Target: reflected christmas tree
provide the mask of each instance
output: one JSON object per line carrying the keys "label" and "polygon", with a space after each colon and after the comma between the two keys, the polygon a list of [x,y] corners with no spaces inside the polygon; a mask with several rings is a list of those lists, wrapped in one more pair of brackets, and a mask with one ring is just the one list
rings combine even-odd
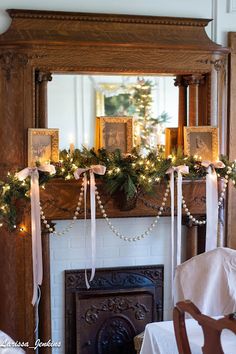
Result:
{"label": "reflected christmas tree", "polygon": [[163,144],[161,137],[163,136],[164,128],[164,124],[171,118],[168,113],[164,112],[158,117],[152,117],[152,111],[153,101],[152,90],[154,86],[151,80],[146,80],[142,78],[138,78],[138,81],[134,88],[133,94],[131,98],[131,103],[136,107],[136,113],[137,117],[135,121],[134,134],[134,140],[135,146],[140,146],[140,148],[144,153],[159,147]]}

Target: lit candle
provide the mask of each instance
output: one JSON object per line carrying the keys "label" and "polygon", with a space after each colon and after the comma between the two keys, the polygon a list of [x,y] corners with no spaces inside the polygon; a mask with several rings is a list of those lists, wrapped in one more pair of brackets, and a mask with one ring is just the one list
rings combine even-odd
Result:
{"label": "lit candle", "polygon": [[74,143],[74,139],[73,135],[70,135],[70,143],[69,148],[70,154],[74,154],[73,153],[75,149]]}
{"label": "lit candle", "polygon": [[70,155],[71,154],[74,152],[75,146],[74,148],[74,143],[70,143],[70,149],[69,147],[70,151]]}
{"label": "lit candle", "polygon": [[86,132],[84,135],[84,147],[87,148],[88,148],[88,135]]}

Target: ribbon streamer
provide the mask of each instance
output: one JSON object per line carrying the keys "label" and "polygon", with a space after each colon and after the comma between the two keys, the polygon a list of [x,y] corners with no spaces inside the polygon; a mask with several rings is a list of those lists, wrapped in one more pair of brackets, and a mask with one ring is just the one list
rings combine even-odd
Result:
{"label": "ribbon streamer", "polygon": [[30,194],[31,202],[31,221],[32,243],[32,250],[33,272],[33,294],[32,303],[33,307],[36,304],[38,296],[37,293],[38,289],[38,285],[42,284],[43,275],[42,254],[41,230],[40,211],[40,206],[39,183],[39,175],[38,171],[48,172],[52,174],[56,173],[54,165],[46,164],[39,167],[28,167],[16,173],[16,177],[21,181],[25,180],[29,175],[31,178]]}
{"label": "ribbon streamer", "polygon": [[81,174],[84,174],[84,181],[83,179],[84,187],[84,194],[85,216],[85,222],[86,220],[86,199],[87,183],[87,179],[86,172],[89,171],[90,179],[90,199],[91,219],[91,275],[89,281],[87,276],[87,272],[85,269],[85,280],[87,289],[91,288],[89,283],[94,279],[95,273],[96,250],[96,213],[95,190],[95,178],[94,174],[104,175],[106,170],[106,167],[102,165],[92,165],[88,168],[79,168],[74,172],[74,176],[77,180],[80,178]]}
{"label": "ribbon streamer", "polygon": [[203,161],[202,164],[207,170],[206,183],[206,217],[207,221],[206,228],[206,236],[205,251],[209,251],[217,247],[217,242],[218,220],[218,189],[217,176],[215,168],[224,168],[225,166],[223,162],[219,161],[213,163],[209,161]]}
{"label": "ribbon streamer", "polygon": [[[170,183],[171,205],[171,289],[173,289],[173,281],[175,266],[181,264],[181,240],[182,236],[181,232],[182,222],[182,174],[188,174],[189,170],[188,166],[180,165],[181,166],[173,167],[169,168],[166,173],[170,175]],[[175,170],[178,174],[177,193],[177,236],[176,247],[175,249],[174,215],[174,205],[175,201],[174,186],[174,174]],[[176,253],[175,251],[176,248]]]}
{"label": "ribbon streamer", "polygon": [[181,165],[177,167],[178,178],[177,183],[177,257],[176,261],[177,265],[181,264],[181,254],[182,234],[182,175],[184,174],[188,174],[189,172],[189,167],[184,165]]}

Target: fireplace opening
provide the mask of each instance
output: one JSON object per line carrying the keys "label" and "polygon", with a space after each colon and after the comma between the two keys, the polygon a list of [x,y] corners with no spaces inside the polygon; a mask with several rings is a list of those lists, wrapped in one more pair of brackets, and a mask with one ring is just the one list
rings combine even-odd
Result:
{"label": "fireplace opening", "polygon": [[135,354],[133,339],[137,334],[143,331],[147,323],[155,321],[161,321],[163,318],[163,281],[164,265],[153,265],[149,266],[122,267],[97,269],[95,277],[91,284],[91,288],[87,290],[84,279],[84,270],[65,270],[65,354]]}

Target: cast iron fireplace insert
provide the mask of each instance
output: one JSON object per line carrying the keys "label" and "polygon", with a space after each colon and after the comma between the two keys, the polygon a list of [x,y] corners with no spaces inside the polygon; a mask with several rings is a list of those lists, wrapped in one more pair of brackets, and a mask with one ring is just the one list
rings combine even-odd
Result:
{"label": "cast iron fireplace insert", "polygon": [[147,323],[163,320],[163,291],[164,265],[152,265],[150,266],[140,266],[107,268],[97,269],[95,277],[91,284],[91,288],[87,290],[84,279],[84,270],[65,270],[65,354],[135,354],[133,339],[136,335],[143,331]]}

